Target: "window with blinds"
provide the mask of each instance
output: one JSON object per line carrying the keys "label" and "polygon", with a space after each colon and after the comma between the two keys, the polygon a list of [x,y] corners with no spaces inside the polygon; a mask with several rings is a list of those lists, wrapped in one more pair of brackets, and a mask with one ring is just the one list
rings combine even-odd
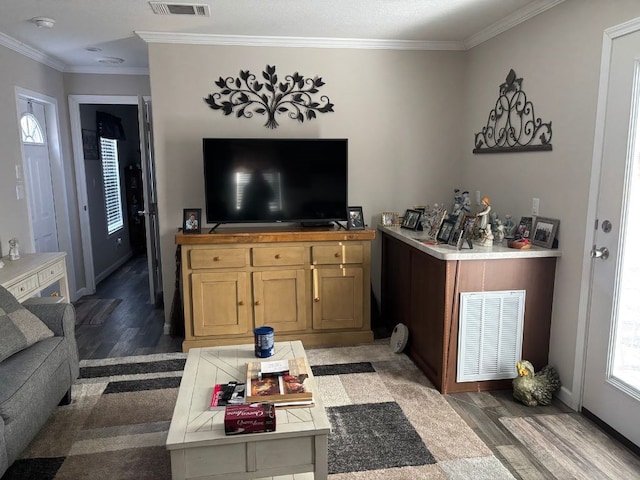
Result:
{"label": "window with blinds", "polygon": [[118,155],[117,141],[115,140],[100,137],[100,149],[102,165],[102,169],[107,227],[108,234],[110,235],[123,228],[123,220],[121,196]]}

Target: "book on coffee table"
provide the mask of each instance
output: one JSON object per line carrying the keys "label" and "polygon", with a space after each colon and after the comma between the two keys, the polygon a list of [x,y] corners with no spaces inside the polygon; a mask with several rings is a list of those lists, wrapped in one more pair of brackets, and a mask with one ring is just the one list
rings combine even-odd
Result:
{"label": "book on coffee table", "polygon": [[233,381],[225,384],[214,384],[209,410],[223,409],[228,405],[245,404],[246,388],[246,384]]}
{"label": "book on coffee table", "polygon": [[313,392],[309,378],[308,367],[304,358],[296,358],[282,361],[257,361],[249,362],[247,366],[247,383],[246,403],[265,402],[271,402],[277,406],[300,405],[308,405],[313,404]]}

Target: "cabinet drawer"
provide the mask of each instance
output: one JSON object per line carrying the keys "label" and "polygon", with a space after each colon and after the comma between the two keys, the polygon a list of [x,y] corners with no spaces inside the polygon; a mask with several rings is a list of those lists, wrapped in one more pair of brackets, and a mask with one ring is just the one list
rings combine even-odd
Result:
{"label": "cabinet drawer", "polygon": [[55,278],[61,276],[64,272],[64,263],[61,261],[56,263],[38,272],[38,280],[41,285],[47,283],[50,279]]}
{"label": "cabinet drawer", "polygon": [[191,250],[190,255],[190,265],[192,269],[206,269],[215,268],[244,267],[247,263],[247,250],[240,248],[230,248],[226,249],[223,248],[219,249],[205,249]]}
{"label": "cabinet drawer", "polygon": [[289,246],[285,247],[260,247],[252,249],[253,259],[253,266],[268,266],[291,265],[300,265],[305,263],[305,247],[299,246]]}
{"label": "cabinet drawer", "polygon": [[364,250],[363,245],[359,244],[355,245],[343,245],[338,244],[334,245],[312,246],[312,258],[313,264],[359,264],[364,262]]}
{"label": "cabinet drawer", "polygon": [[38,279],[36,273],[26,278],[20,282],[16,284],[9,287],[8,290],[12,295],[14,295],[19,301],[30,293],[36,291],[38,287]]}

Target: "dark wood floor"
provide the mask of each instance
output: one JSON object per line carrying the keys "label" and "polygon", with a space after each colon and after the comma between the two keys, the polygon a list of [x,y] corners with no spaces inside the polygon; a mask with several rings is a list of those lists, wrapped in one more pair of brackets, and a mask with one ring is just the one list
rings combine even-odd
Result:
{"label": "dark wood floor", "polygon": [[149,302],[149,294],[147,260],[145,256],[136,256],[107,278],[98,284],[95,295],[82,297],[75,304],[77,315],[76,335],[80,359],[92,359],[166,352],[181,351],[182,338],[174,338],[164,334],[164,311]]}
{"label": "dark wood floor", "polygon": [[[78,316],[76,331],[80,358],[89,359],[181,351],[182,338],[175,338],[164,334],[164,312],[149,302],[147,265],[145,256],[139,256],[134,258],[97,286],[97,294],[84,297],[75,304]],[[551,406],[529,408],[513,400],[511,391],[480,392],[446,395],[446,400],[476,433],[510,471],[516,479],[532,479],[549,480],[555,478],[542,463],[501,424],[498,418],[574,412],[555,398]]]}

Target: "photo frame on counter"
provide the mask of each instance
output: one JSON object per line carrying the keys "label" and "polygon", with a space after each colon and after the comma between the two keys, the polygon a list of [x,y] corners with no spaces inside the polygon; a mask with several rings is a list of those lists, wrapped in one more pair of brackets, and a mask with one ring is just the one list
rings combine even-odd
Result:
{"label": "photo frame on counter", "polygon": [[417,230],[420,225],[420,220],[422,215],[422,211],[411,209],[407,209],[404,215],[402,225],[401,223],[401,228],[404,228],[412,230]]}
{"label": "photo frame on counter", "polygon": [[514,239],[530,238],[531,231],[532,227],[532,217],[522,217],[514,233]]}
{"label": "photo frame on counter", "polygon": [[436,238],[438,242],[447,244],[455,231],[457,221],[457,217],[453,218],[447,217],[443,221],[441,225]]}
{"label": "photo frame on counter", "polygon": [[395,212],[382,212],[381,217],[381,224],[384,226],[390,227],[396,225],[397,221],[398,214]]}
{"label": "photo frame on counter", "polygon": [[559,226],[560,221],[557,219],[542,217],[537,217],[532,231],[531,240],[532,244],[546,248],[552,248]]}
{"label": "photo frame on counter", "polygon": [[472,241],[475,229],[478,219],[476,215],[465,213],[460,224],[459,228],[449,241],[449,245],[454,245],[459,251],[463,246],[465,242],[466,242],[470,249],[474,247]]}

